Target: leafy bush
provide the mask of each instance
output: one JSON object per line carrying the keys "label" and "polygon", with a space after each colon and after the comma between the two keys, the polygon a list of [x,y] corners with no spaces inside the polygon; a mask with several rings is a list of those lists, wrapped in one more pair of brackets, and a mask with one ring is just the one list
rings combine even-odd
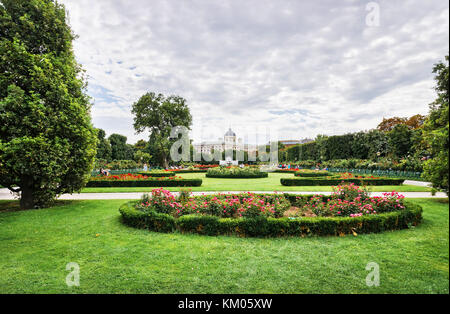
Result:
{"label": "leafy bush", "polygon": [[302,178],[281,178],[280,181],[282,185],[287,186],[332,186],[337,185],[341,183],[351,183],[359,185],[370,185],[374,186],[385,185],[400,185],[404,183],[404,179],[392,178],[372,178],[364,176],[352,177],[343,178],[338,176],[333,176],[331,177]]}
{"label": "leafy bush", "polygon": [[217,167],[208,169],[207,174],[206,172],[206,177],[215,178],[263,178],[268,177],[268,173],[260,171],[260,169],[256,167],[246,167],[242,168],[238,167]]}
{"label": "leafy bush", "polygon": [[122,215],[122,221],[127,225],[138,228],[143,228],[159,232],[171,232],[175,230],[184,233],[195,233],[212,236],[223,235],[232,235],[252,237],[307,236],[341,236],[347,234],[377,233],[389,230],[395,230],[408,228],[412,225],[418,225],[422,219],[422,208],[417,205],[405,202],[405,209],[381,214],[356,217],[317,217],[279,218],[269,218],[262,216],[255,218],[243,218],[239,219],[227,218],[221,218],[214,216],[207,216],[195,214],[182,216],[178,218],[165,214],[160,214],[153,211],[143,212],[135,208],[136,202],[130,202],[121,206],[119,211]]}
{"label": "leafy bush", "polygon": [[319,177],[328,176],[332,175],[327,171],[323,170],[314,170],[302,169],[295,172],[295,176],[304,177]]}
{"label": "leafy bush", "polygon": [[201,186],[202,182],[202,179],[186,179],[179,177],[149,177],[141,175],[123,174],[125,175],[109,176],[103,176],[91,177],[90,181],[85,185],[88,187],[169,187],[192,186]]}
{"label": "leafy bush", "polygon": [[284,212],[290,207],[290,203],[282,194],[266,195],[267,194],[258,195],[253,193],[229,194],[224,194],[206,195],[191,197],[185,193],[176,198],[168,191],[161,189],[152,190],[152,198],[145,194],[137,208],[145,212],[148,209],[161,213],[171,214],[176,217],[194,213],[197,214],[215,216],[223,218],[228,217],[238,218],[241,217],[253,218],[259,216],[273,217],[277,218],[283,216]]}
{"label": "leafy bush", "polygon": [[171,177],[175,176],[175,173],[171,171],[157,170],[152,170],[150,171],[145,171],[139,172],[136,174],[150,177]]}
{"label": "leafy bush", "polygon": [[134,169],[139,168],[139,164],[133,160],[115,160],[111,162],[106,162],[108,161],[100,159],[95,161],[95,164],[94,169],[99,169],[101,168],[115,170]]}
{"label": "leafy bush", "polygon": [[371,215],[388,212],[402,210],[405,208],[403,201],[404,197],[396,192],[383,193],[383,197],[369,197],[368,191],[352,184],[335,187],[332,195],[325,201],[321,195],[314,196],[307,201],[301,208],[300,213],[311,212],[316,216],[351,217],[356,217],[366,215]]}

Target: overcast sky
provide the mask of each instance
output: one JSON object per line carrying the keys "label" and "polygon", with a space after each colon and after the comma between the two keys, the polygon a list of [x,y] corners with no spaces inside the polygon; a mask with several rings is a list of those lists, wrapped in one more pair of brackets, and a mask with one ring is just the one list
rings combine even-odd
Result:
{"label": "overcast sky", "polygon": [[449,2],[444,0],[374,1],[379,7],[378,27],[376,17],[377,7],[360,0],[337,1],[333,0],[303,1],[225,0],[181,1],[133,0],[62,0],[69,12],[71,26],[79,37],[74,44],[76,58],[89,75],[89,93],[94,102],[92,113],[94,125],[105,130],[107,134],[118,133],[126,135],[130,144],[148,135],[135,135],[131,105],[148,91],[169,95],[176,94],[186,99],[193,116],[193,137],[196,141],[218,139],[231,126],[240,138],[249,133],[251,143],[253,133],[263,134],[268,129],[280,139],[296,139],[324,134],[332,135],[374,128],[385,117],[424,114],[428,113],[428,105],[435,97],[432,69],[433,64],[444,59],[449,47]]}

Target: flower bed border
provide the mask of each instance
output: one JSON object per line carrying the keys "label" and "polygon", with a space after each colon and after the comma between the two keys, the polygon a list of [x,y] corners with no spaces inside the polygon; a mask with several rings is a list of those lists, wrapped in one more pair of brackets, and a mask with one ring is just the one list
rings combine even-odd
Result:
{"label": "flower bed border", "polygon": [[357,185],[370,185],[374,186],[387,185],[401,185],[406,179],[392,178],[368,179],[358,179],[354,178],[348,179],[334,178],[330,178],[326,179],[321,177],[313,178],[303,178],[281,178],[280,183],[284,186],[333,186],[338,185],[342,183],[353,183]]}
{"label": "flower bed border", "polygon": [[151,177],[172,177],[176,175],[174,172],[168,172],[170,171],[165,172],[161,172],[141,171],[143,172],[138,172],[135,174]]}
{"label": "flower bed border", "polygon": [[422,208],[418,205],[407,202],[403,203],[407,207],[403,210],[380,214],[357,217],[314,217],[286,218],[242,218],[238,219],[228,218],[221,218],[213,216],[188,215],[177,218],[167,214],[163,214],[150,211],[145,213],[137,210],[133,207],[138,201],[132,201],[124,204],[119,208],[123,223],[132,227],[167,233],[177,231],[181,233],[194,233],[211,236],[224,235],[235,235],[243,237],[267,237],[296,236],[300,237],[311,236],[342,236],[348,234],[354,234],[377,233],[389,230],[396,230],[405,229],[420,223],[422,219]]}
{"label": "flower bed border", "polygon": [[97,181],[89,181],[85,187],[179,187],[198,186],[202,186],[202,179],[187,179],[165,180],[149,179],[147,180],[137,180],[127,181],[123,180],[123,181],[118,180],[118,181],[109,180]]}
{"label": "flower bed border", "polygon": [[268,173],[266,172],[261,172],[257,174],[248,175],[236,174],[213,174],[207,173],[205,176],[209,178],[216,178],[235,179],[249,179],[262,178],[266,178],[268,177]]}
{"label": "flower bed border", "polygon": [[172,171],[175,175],[178,174],[195,173],[206,173],[207,171],[206,169],[192,170],[186,169],[182,169],[180,170],[169,170]]}
{"label": "flower bed border", "polygon": [[334,175],[327,171],[315,172],[304,172],[300,170],[294,173],[294,176],[299,177],[304,177],[302,178],[311,177],[323,177],[332,176]]}

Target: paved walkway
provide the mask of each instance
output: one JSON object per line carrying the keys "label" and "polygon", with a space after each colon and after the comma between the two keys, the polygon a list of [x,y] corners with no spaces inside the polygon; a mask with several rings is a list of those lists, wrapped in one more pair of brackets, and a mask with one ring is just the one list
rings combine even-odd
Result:
{"label": "paved walkway", "polygon": [[413,185],[418,186],[431,187],[431,183],[429,182],[420,181],[410,180],[405,180],[404,183],[406,185]]}
{"label": "paved walkway", "polygon": [[[69,194],[65,194],[59,197],[59,199],[66,200],[95,200],[118,199],[138,199],[146,193],[142,192],[134,192],[130,193],[91,193]],[[433,197],[430,192],[399,192],[407,198],[446,198],[447,196],[444,192],[439,192]],[[8,189],[0,189],[0,200],[13,200],[14,196],[10,193]],[[300,195],[305,195],[318,194],[329,195],[333,192],[298,192],[290,191],[285,193]],[[219,192],[192,192],[193,195],[212,194]],[[231,192],[222,191],[221,194],[228,193],[235,194],[240,193],[245,191],[229,191]],[[382,196],[382,192],[372,192],[371,195],[374,196]],[[268,191],[251,191],[257,193],[275,193]],[[177,194],[177,191],[172,193]],[[277,192],[282,193],[284,192]]]}

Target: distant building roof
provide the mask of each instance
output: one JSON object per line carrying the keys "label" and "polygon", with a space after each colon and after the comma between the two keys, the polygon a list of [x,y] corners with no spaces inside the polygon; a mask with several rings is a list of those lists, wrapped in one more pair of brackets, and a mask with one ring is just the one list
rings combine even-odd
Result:
{"label": "distant building roof", "polygon": [[231,129],[230,127],[229,129],[225,134],[225,136],[236,136],[236,135]]}

